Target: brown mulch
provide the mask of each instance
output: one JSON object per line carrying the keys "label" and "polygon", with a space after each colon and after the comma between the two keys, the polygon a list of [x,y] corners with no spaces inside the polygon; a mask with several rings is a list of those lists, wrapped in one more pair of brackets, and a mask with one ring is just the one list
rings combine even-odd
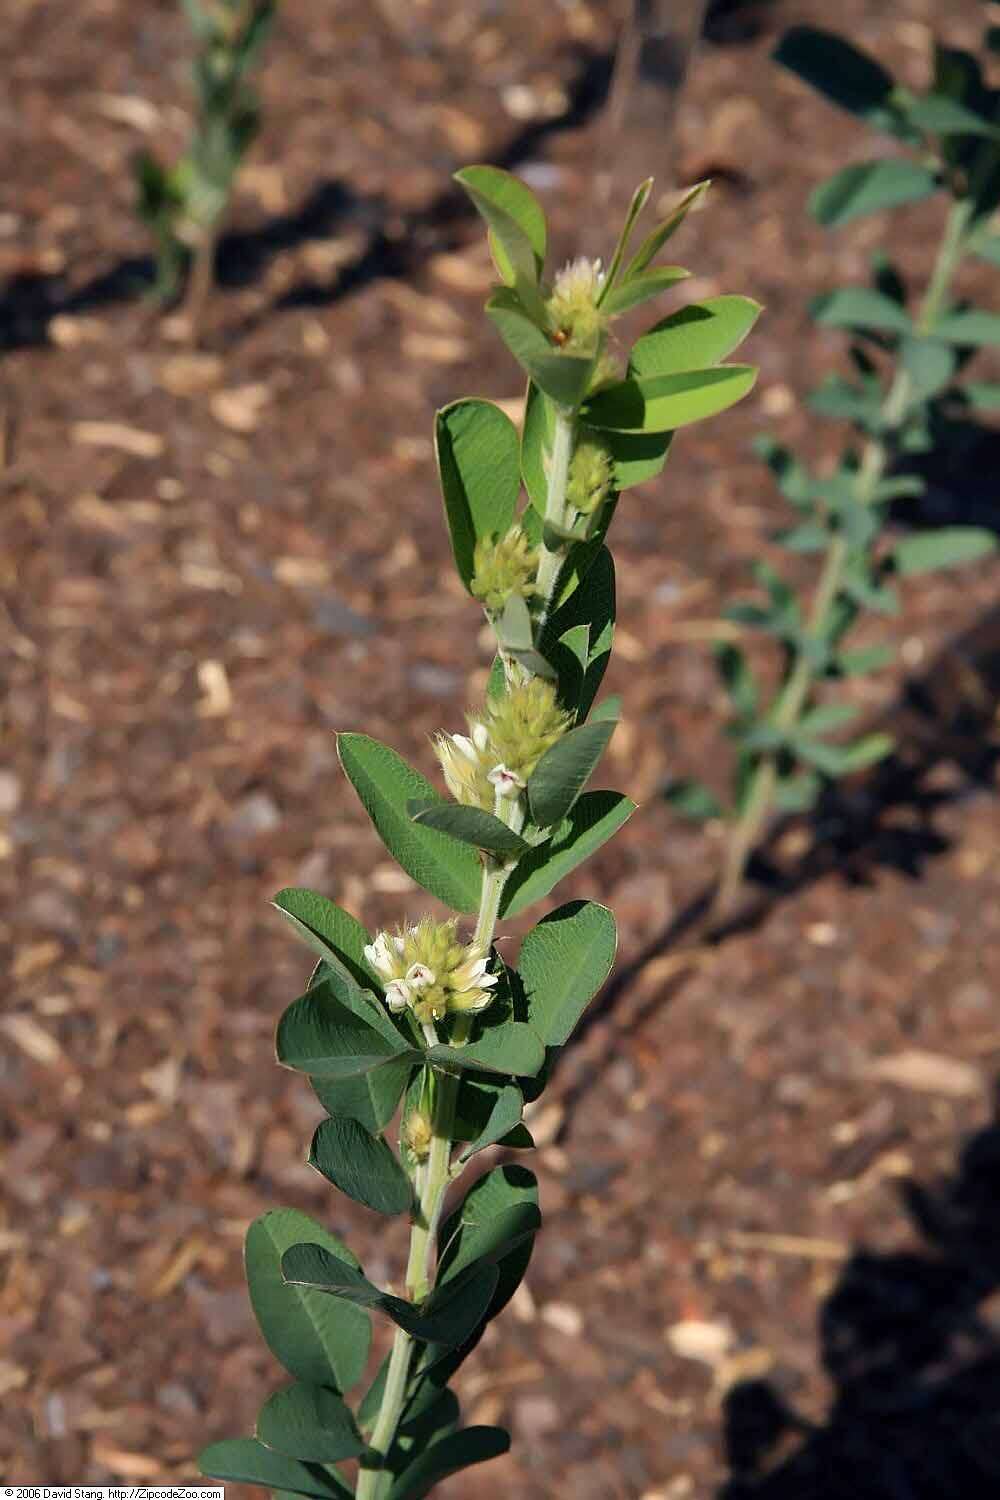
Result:
{"label": "brown mulch", "polygon": [[[513,163],[546,196],[567,246],[586,198],[614,24],[611,5],[286,3],[263,77],[265,129],[242,184],[203,347],[193,356],[138,298],[147,244],[131,214],[127,158],[147,136],[171,150],[183,134],[185,31],[175,4],[85,0],[66,8],[13,0],[5,18],[5,199],[0,208],[0,397],[10,438],[0,500],[0,633],[5,683],[0,805],[0,931],[12,978],[1,1022],[5,1153],[0,1232],[0,1478],[7,1483],[190,1482],[203,1443],[247,1430],[280,1375],[253,1327],[240,1262],[246,1224],[270,1205],[298,1204],[342,1229],[376,1281],[398,1273],[404,1231],[335,1196],[302,1162],[318,1109],[305,1082],[274,1067],[272,1028],[309,969],[265,904],[283,884],[313,885],[375,925],[415,910],[419,894],[385,854],[337,767],[332,730],[362,727],[430,770],[427,737],[482,687],[487,648],[449,566],[429,442],[433,409],[469,391],[516,401],[520,383],[478,312],[491,276],[480,232],[448,189],[448,172],[472,158]],[[621,629],[608,687],[626,699],[607,774],[644,805],[623,836],[561,894],[605,899],[621,923],[623,982],[535,1120],[545,1229],[523,1290],[458,1380],[467,1420],[510,1424],[512,1455],[441,1492],[561,1500],[705,1500],[756,1475],[766,1496],[924,1493],[902,1483],[941,1464],[935,1495],[981,1493],[956,1481],[968,1449],[988,1469],[997,1390],[992,1135],[956,1166],[963,1136],[987,1124],[1000,1043],[992,986],[1000,953],[1000,813],[989,778],[998,648],[996,563],[908,587],[904,615],[877,628],[901,647],[898,668],[858,689],[873,717],[908,693],[900,774],[855,788],[846,820],[785,830],[770,853],[787,878],[752,925],[683,961],[668,932],[712,878],[720,840],[677,823],[656,794],[666,774],[727,774],[710,625],[782,513],[748,442],[762,428],[828,453],[833,429],[810,425],[798,399],[841,355],[841,341],[807,322],[810,295],[863,274],[881,224],[825,236],[802,213],[811,185],[867,148],[863,133],[772,68],[767,53],[789,19],[828,20],[828,6],[760,3],[729,11],[700,53],[662,162],[624,158],[622,176],[718,180],[676,252],[696,271],[689,293],[748,292],[768,307],[748,349],[763,371],[758,392],[733,414],[681,435],[663,480],[623,503],[616,524]],[[844,0],[836,21],[918,82],[932,20],[957,44],[974,42],[984,6]],[[916,279],[926,275],[936,213],[921,208],[901,217],[900,259]],[[952,1187],[933,1202],[910,1187],[945,1173]]]}

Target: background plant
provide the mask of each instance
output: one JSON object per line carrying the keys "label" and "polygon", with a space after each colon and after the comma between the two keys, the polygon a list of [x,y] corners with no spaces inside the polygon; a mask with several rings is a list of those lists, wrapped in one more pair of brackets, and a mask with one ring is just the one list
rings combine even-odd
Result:
{"label": "background plant", "polygon": [[259,104],[249,76],[273,22],[277,0],[181,0],[197,47],[191,71],[195,95],[195,117],[189,145],[180,159],[168,168],[149,152],[140,153],[135,162],[138,212],[153,232],[156,248],[156,294],[166,301],[177,295],[190,265],[188,315],[195,328],[212,282],[217,242],[239,168],[259,129]]}
{"label": "background plant", "polygon": [[[447,1383],[524,1276],[540,1221],[535,1178],[505,1161],[474,1181],[460,1205],[445,1213],[446,1192],[479,1152],[494,1144],[512,1150],[532,1145],[521,1111],[543,1088],[553,1060],[610,970],[616,946],[615,922],[604,906],[575,900],[546,915],[523,939],[516,969],[495,948],[496,925],[542,898],[616,831],[634,809],[622,793],[585,789],[616,727],[617,699],[596,700],[612,648],[615,611],[614,567],[604,539],[621,491],[661,471],[676,428],[723,410],[751,389],[754,369],[722,362],[750,329],[759,307],[743,297],[721,297],[679,309],[635,343],[623,375],[609,335],[613,318],[670,288],[688,273],[655,259],[702,191],[696,188],[629,256],[630,236],[652,184],[640,186],[606,274],[598,264],[579,259],[545,281],[546,223],[538,202],[520,182],[497,169],[476,166],[458,177],[486,221],[501,283],[486,312],[529,379],[522,432],[488,400],[461,400],[437,414],[437,457],[456,568],[495,629],[498,647],[485,703],[470,716],[465,734],[441,734],[434,744],[450,799],[387,747],[360,733],[339,736],[340,762],[389,851],[420,886],[459,915],[447,922],[428,917],[373,937],[347,912],[309,890],[284,890],[274,905],[320,959],[305,994],[288,1008],[277,1027],[278,1060],[308,1075],[327,1115],[313,1137],[309,1162],[344,1193],[379,1213],[411,1216],[410,1250],[401,1294],[373,1285],[342,1240],[297,1210],[268,1212],[249,1228],[245,1257],[251,1298],[264,1338],[294,1380],[263,1405],[255,1437],[215,1443],[200,1456],[204,1473],[322,1499],[353,1493],[338,1463],[356,1458],[359,1500],[419,1500],[442,1476],[505,1451],[508,1435],[495,1427],[460,1427],[459,1405]],[[353,1411],[343,1397],[367,1369],[373,1311],[394,1324],[393,1348]],[[399,1110],[399,1154],[385,1139]]]}
{"label": "background plant", "polygon": [[[852,374],[830,376],[808,400],[813,413],[852,424],[861,441],[847,445],[834,472],[817,475],[790,451],[767,437],[757,444],[797,516],[774,540],[791,552],[813,554],[820,560],[819,578],[808,601],[766,562],[754,569],[765,600],[734,604],[727,618],[773,637],[782,652],[777,690],[765,693],[740,646],[728,642],[717,649],[717,665],[734,710],[728,731],[738,748],[732,798],[727,808],[700,783],[677,782],[667,788],[667,798],[688,815],[728,818],[726,857],[714,909],[716,917],[729,913],[740,890],[749,855],[773,810],[807,811],[834,780],[871,765],[892,751],[892,737],[880,732],[843,740],[859,709],[822,691],[830,684],[877,670],[893,656],[890,648],[850,649],[848,635],[862,615],[897,612],[896,579],[982,557],[996,546],[991,531],[955,525],[893,538],[886,528],[892,504],[921,496],[925,483],[912,469],[914,458],[948,442],[959,413],[1000,406],[1000,385],[966,379],[966,365],[981,346],[1000,343],[1000,314],[954,299],[952,281],[967,256],[1000,265],[1000,237],[988,223],[1000,200],[1000,91],[986,86],[979,61],[970,53],[935,45],[929,86],[917,94],[897,83],[881,64],[834,34],[801,26],[784,35],[775,58],[825,97],[891,139],[894,153],[848,166],[815,189],[809,208],[823,226],[839,227],[865,215],[934,197],[940,202],[944,221],[931,276],[920,298],[911,297],[901,272],[885,252],[874,256],[872,285],[840,287],[815,299],[811,313],[820,324],[849,332]],[[995,27],[985,40],[997,47]]]}

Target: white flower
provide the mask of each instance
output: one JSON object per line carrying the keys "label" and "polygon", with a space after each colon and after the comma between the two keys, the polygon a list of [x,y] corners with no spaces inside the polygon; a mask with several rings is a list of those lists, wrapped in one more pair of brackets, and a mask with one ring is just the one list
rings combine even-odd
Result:
{"label": "white flower", "polygon": [[410,988],[404,980],[394,980],[386,987],[385,996],[386,1003],[390,1011],[397,1013],[407,1009],[411,1002],[412,997]]}
{"label": "white flower", "polygon": [[497,976],[487,972],[488,959],[484,958],[471,958],[452,972],[451,981],[456,990],[464,990],[476,987],[490,987],[498,983]]}
{"label": "white flower", "polygon": [[422,990],[436,983],[436,975],[430,968],[423,964],[415,961],[406,972],[405,983],[413,990]]}
{"label": "white flower", "polygon": [[500,796],[509,798],[516,797],[526,786],[524,779],[502,764],[494,767],[488,774],[487,779],[494,787]]}
{"label": "white flower", "polygon": [[386,979],[392,979],[397,975],[398,961],[390,951],[388,934],[381,932],[377,936],[373,943],[366,945],[363,950],[365,959],[380,976]]}

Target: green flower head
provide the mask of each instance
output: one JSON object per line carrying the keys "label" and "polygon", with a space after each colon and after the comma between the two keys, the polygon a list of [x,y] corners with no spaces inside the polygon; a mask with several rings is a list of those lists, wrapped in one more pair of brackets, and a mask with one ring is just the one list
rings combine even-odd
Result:
{"label": "green flower head", "polygon": [[527,599],[534,591],[534,579],[537,569],[538,549],[531,546],[520,525],[514,525],[502,538],[477,539],[474,555],[474,572],[470,585],[471,592],[492,612],[501,610],[509,598],[516,595]]}
{"label": "green flower head", "polygon": [[541,757],[571,728],[572,716],[559,706],[554,685],[545,679],[533,677],[511,686],[502,696],[488,699],[480,715],[468,717],[469,735],[439,735],[434,744],[449,789],[458,802],[493,811],[498,797],[519,798]]}
{"label": "green flower head", "polygon": [[443,1020],[449,1013],[478,1012],[490,1004],[492,988],[498,983],[497,976],[488,971],[488,961],[475,947],[463,945],[457,935],[457,919],[440,922],[426,916],[415,925],[393,934],[382,932],[364,949],[365,959],[386,983],[385,998],[390,1011],[398,1012],[410,1009],[421,1025]]}
{"label": "green flower head", "polygon": [[580,257],[565,266],[557,275],[546,308],[553,340],[568,352],[586,354],[595,353],[608,320],[597,306],[597,299],[604,285],[605,275],[600,261]]}
{"label": "green flower head", "polygon": [[581,514],[590,515],[597,511],[610,496],[614,487],[614,472],[613,461],[607,448],[598,439],[584,438],[577,443],[571,460],[567,488],[567,503]]}

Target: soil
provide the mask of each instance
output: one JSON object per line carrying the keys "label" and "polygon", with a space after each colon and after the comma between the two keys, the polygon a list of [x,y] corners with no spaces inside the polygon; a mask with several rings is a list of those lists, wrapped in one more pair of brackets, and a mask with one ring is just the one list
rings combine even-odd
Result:
{"label": "soil", "polygon": [[[267,898],[287,883],[321,889],[375,927],[416,909],[417,891],[387,857],[336,765],[333,729],[362,727],[430,771],[427,737],[480,692],[489,655],[449,566],[429,439],[433,409],[470,391],[516,402],[520,383],[478,311],[491,277],[480,231],[449,186],[449,171],[474,158],[516,166],[544,195],[568,247],[586,211],[616,28],[610,4],[286,2],[261,80],[265,120],[220,253],[220,283],[196,352],[142,300],[149,249],[130,208],[129,156],[142,142],[173,151],[184,136],[186,29],[173,1],[81,0],[69,7],[10,0],[4,19],[6,194],[0,218],[5,456],[0,514],[5,749],[0,778],[0,931],[13,978],[3,1018],[4,1200],[0,1221],[0,1475],[7,1484],[192,1482],[201,1445],[247,1431],[280,1375],[252,1324],[240,1258],[246,1224],[267,1207],[291,1203],[328,1218],[379,1281],[398,1272],[404,1230],[333,1194],[302,1160],[318,1108],[304,1082],[273,1065],[275,1018],[302,986],[309,964],[268,915]],[[897,667],[855,689],[867,714],[893,723],[901,749],[889,770],[861,780],[815,825],[780,828],[759,860],[748,919],[710,948],[685,947],[686,912],[712,884],[720,837],[679,823],[657,794],[666,776],[702,773],[724,786],[728,763],[710,647],[720,606],[746,582],[783,510],[749,445],[762,428],[828,456],[836,430],[808,420],[799,398],[842,358],[842,341],[808,322],[811,295],[864,274],[881,222],[827,235],[802,210],[815,181],[869,149],[863,131],[773,68],[768,53],[789,20],[828,20],[826,5],[718,5],[658,162],[627,132],[618,162],[623,181],[716,178],[709,204],[676,242],[695,296],[744,291],[767,305],[747,352],[763,370],[757,393],[730,415],[681,435],[662,481],[626,499],[615,522],[621,629],[608,687],[626,700],[606,775],[644,805],[627,830],[560,894],[606,900],[622,928],[619,974],[534,1120],[545,1227],[524,1288],[458,1378],[466,1420],[509,1424],[512,1454],[441,1489],[442,1495],[629,1500],[995,1495],[1000,1448],[1000,1134],[990,1123],[1000,1032],[993,999],[1000,945],[1000,811],[994,787],[999,565],[990,562],[908,586],[904,613],[873,631],[898,647]],[[836,24],[919,83],[932,23],[954,44],[975,44],[983,5],[842,0]],[[938,477],[931,516],[990,517],[998,441],[987,433],[971,462]],[[917,283],[926,276],[938,220],[931,204],[899,215],[898,258]]]}

